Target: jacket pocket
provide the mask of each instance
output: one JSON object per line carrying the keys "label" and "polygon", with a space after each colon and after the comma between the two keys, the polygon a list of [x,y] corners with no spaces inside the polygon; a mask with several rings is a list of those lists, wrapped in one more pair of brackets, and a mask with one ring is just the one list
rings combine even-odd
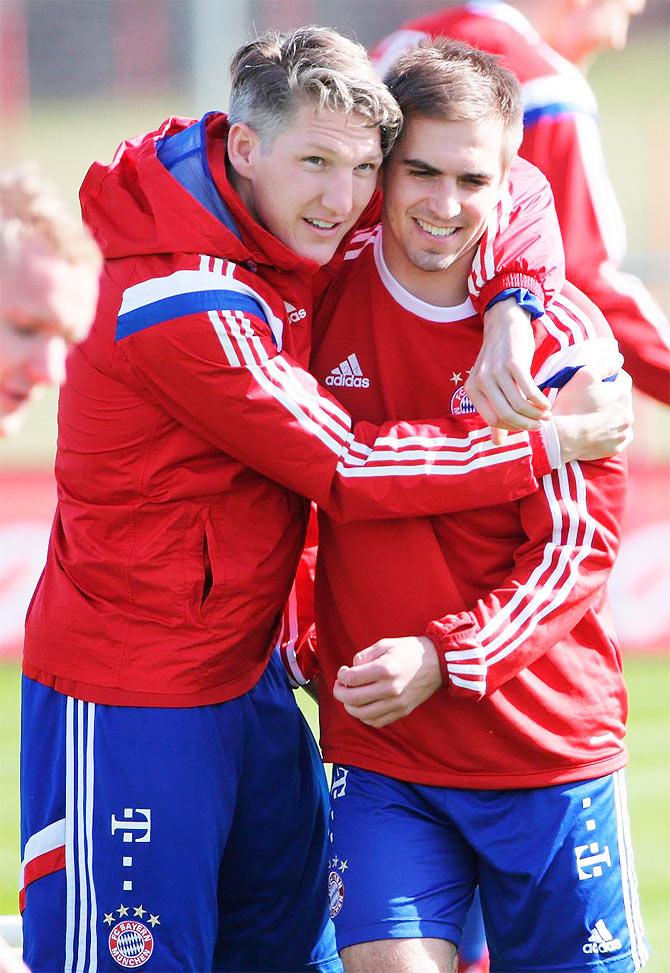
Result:
{"label": "jacket pocket", "polygon": [[210,518],[210,511],[205,509],[191,528],[186,546],[185,569],[188,593],[187,602],[187,612],[193,620],[204,624],[215,606],[220,603],[226,588],[224,564],[217,553],[219,549]]}

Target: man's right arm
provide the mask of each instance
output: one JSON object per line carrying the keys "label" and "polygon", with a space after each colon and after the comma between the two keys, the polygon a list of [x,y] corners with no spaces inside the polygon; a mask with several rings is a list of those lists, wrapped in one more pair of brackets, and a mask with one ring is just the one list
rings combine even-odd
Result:
{"label": "man's right arm", "polygon": [[538,480],[550,467],[541,433],[516,433],[501,446],[493,445],[489,428],[468,427],[457,418],[415,423],[353,424],[350,416],[304,369],[277,348],[270,325],[248,308],[244,311],[214,307],[208,311],[200,307],[192,313],[146,326],[120,332],[117,349],[125,356],[142,389],[191,432],[260,473],[312,499],[338,519],[418,516],[490,505],[527,495],[536,489]]}

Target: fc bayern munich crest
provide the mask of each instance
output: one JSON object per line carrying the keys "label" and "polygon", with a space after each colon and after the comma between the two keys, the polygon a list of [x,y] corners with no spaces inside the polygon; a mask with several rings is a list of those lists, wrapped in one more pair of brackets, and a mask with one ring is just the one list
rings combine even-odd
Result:
{"label": "fc bayern munich crest", "polygon": [[460,386],[453,394],[451,402],[451,411],[453,415],[469,415],[475,413],[476,409],[468,397],[466,392],[464,386]]}
{"label": "fc bayern munich crest", "polygon": [[143,923],[131,920],[118,922],[110,932],[109,937],[109,950],[114,960],[121,966],[127,968],[135,968],[144,965],[151,957],[154,947],[154,939],[152,933]]}
{"label": "fc bayern munich crest", "polygon": [[338,872],[333,870],[329,873],[328,880],[328,893],[330,917],[335,918],[341,910],[343,904],[344,892],[344,884],[341,876]]}

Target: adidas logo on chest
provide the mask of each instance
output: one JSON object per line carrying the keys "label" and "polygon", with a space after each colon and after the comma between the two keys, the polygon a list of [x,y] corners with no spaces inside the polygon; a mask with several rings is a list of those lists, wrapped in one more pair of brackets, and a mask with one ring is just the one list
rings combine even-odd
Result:
{"label": "adidas logo on chest", "polygon": [[370,384],[370,380],[364,375],[356,354],[352,353],[331,370],[325,380],[326,386],[335,387],[358,388],[369,388]]}

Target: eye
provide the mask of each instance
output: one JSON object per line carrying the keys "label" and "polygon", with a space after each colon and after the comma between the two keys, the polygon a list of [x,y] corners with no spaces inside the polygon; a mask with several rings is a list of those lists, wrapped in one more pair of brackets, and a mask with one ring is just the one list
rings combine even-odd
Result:
{"label": "eye", "polygon": [[365,174],[370,173],[376,173],[379,167],[377,164],[369,162],[365,163],[361,163],[356,167],[357,171],[362,172]]}
{"label": "eye", "polygon": [[473,176],[466,176],[461,180],[464,185],[474,188],[481,188],[485,187],[489,185],[489,180],[485,178],[481,177]]}
{"label": "eye", "polygon": [[303,157],[303,161],[316,167],[320,167],[325,164],[325,160],[323,157],[315,156],[311,156],[307,157]]}
{"label": "eye", "polygon": [[411,169],[407,171],[411,177],[418,178],[429,178],[434,174],[426,170],[418,169]]}
{"label": "eye", "polygon": [[45,331],[45,326],[40,324],[10,324],[10,326],[15,335],[20,338],[25,340],[29,340],[39,335]]}

